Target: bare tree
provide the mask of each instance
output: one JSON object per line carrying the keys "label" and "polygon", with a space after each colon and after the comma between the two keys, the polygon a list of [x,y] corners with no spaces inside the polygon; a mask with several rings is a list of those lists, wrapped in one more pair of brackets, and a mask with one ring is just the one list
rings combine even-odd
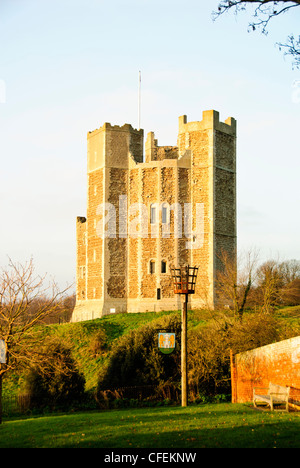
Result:
{"label": "bare tree", "polygon": [[300,262],[296,260],[291,260],[280,262],[277,260],[269,260],[260,266],[257,271],[257,285],[256,290],[257,302],[261,307],[261,313],[270,313],[276,306],[289,305],[296,305],[300,303]]}
{"label": "bare tree", "polygon": [[275,260],[269,260],[260,266],[257,271],[257,280],[258,290],[260,293],[261,313],[270,313],[274,308],[274,307],[282,302],[282,296],[284,281],[279,262]]}
{"label": "bare tree", "polygon": [[33,259],[23,265],[9,260],[9,266],[0,272],[0,338],[5,346],[5,363],[0,364],[0,423],[1,421],[1,391],[3,375],[12,370],[22,366],[26,366],[35,365],[42,360],[45,364],[46,357],[41,346],[41,330],[34,326],[40,322],[46,317],[60,312],[65,295],[69,287],[60,292],[55,282],[45,286],[45,277],[41,277],[35,273]]}
{"label": "bare tree", "polygon": [[258,252],[254,250],[249,250],[248,252],[238,256],[237,261],[226,251],[220,252],[219,260],[221,263],[221,267],[217,274],[217,287],[219,303],[223,306],[227,304],[232,307],[235,315],[239,320],[242,320],[244,311],[249,293],[253,284],[256,264],[258,259]]}
{"label": "bare tree", "polygon": [[296,279],[285,285],[282,291],[282,297],[283,305],[288,305],[292,306],[299,305],[300,303],[300,279]]}
{"label": "bare tree", "polygon": [[291,259],[293,260],[288,260],[281,263],[280,266],[280,270],[286,285],[298,279],[300,279],[300,261],[299,261],[295,259]]}
{"label": "bare tree", "polygon": [[[230,10],[234,10],[236,14],[244,10],[248,7],[254,6],[253,15],[253,21],[249,23],[249,30],[254,31],[258,29],[264,34],[268,34],[268,27],[271,20],[291,10],[292,9],[300,6],[300,0],[280,0],[276,1],[270,0],[222,0],[218,6],[218,10],[213,13],[213,18],[215,19],[224,13]],[[293,60],[293,64],[296,68],[300,68],[300,36],[296,37],[291,33],[288,37],[286,42],[277,43],[280,50],[284,50],[284,55],[290,55]]]}

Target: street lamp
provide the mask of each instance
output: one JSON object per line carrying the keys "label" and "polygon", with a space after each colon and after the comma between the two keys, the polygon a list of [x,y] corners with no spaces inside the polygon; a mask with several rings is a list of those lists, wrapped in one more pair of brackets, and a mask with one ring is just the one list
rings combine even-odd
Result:
{"label": "street lamp", "polygon": [[198,267],[192,267],[188,265],[180,268],[171,267],[174,286],[174,293],[179,294],[183,296],[182,307],[182,323],[181,346],[181,372],[182,396],[181,398],[183,407],[187,406],[188,394],[187,387],[187,314],[188,294],[195,294],[195,288],[198,270]]}

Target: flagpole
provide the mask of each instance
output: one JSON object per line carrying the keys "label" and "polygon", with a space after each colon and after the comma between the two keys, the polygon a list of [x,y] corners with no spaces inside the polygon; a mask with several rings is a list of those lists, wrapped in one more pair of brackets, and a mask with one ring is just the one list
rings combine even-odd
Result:
{"label": "flagpole", "polygon": [[139,71],[139,77],[138,94],[138,130],[140,130],[141,120],[141,71]]}

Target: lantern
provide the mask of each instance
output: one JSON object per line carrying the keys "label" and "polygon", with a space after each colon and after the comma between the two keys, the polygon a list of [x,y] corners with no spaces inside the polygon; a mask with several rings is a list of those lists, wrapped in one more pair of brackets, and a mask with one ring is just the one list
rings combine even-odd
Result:
{"label": "lantern", "polygon": [[195,288],[198,270],[198,267],[190,267],[190,265],[179,268],[171,267],[172,274],[174,286],[174,294],[195,294]]}

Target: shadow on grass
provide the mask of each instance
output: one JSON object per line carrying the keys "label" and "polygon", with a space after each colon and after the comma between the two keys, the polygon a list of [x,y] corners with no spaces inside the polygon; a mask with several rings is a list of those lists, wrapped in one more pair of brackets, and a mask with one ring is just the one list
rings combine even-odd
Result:
{"label": "shadow on grass", "polygon": [[243,405],[220,404],[184,408],[176,407],[123,410],[99,412],[81,413],[5,422],[0,428],[0,447],[71,447],[120,448],[214,448],[254,448],[289,447],[300,448],[300,419],[299,414],[280,413],[276,414],[257,412]]}

